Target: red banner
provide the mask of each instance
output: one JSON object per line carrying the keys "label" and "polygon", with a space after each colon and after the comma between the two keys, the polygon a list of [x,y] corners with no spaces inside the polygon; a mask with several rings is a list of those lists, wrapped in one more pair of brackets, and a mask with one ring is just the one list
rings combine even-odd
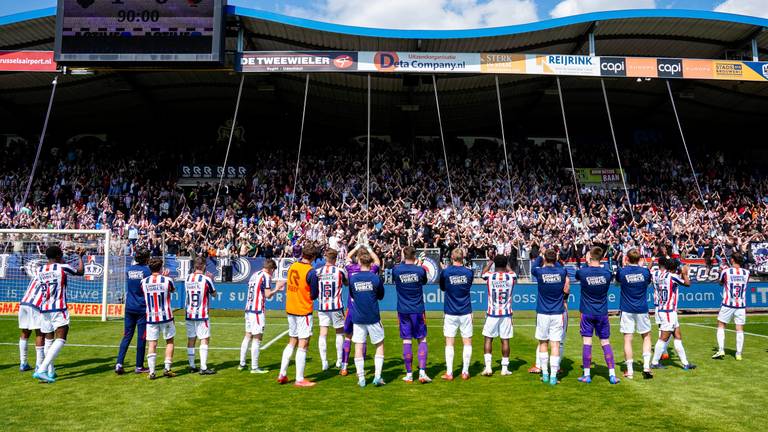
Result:
{"label": "red banner", "polygon": [[57,65],[54,59],[54,53],[51,51],[0,51],[0,72],[4,71],[19,72],[57,72]]}
{"label": "red banner", "polygon": [[[102,313],[102,305],[93,303],[69,303],[68,306],[69,313],[73,316],[94,317],[100,317]],[[0,315],[13,315],[18,314],[19,306],[19,302],[0,302]],[[107,304],[107,316],[112,317],[118,317],[123,316],[124,310],[123,311],[124,305],[120,304]]]}

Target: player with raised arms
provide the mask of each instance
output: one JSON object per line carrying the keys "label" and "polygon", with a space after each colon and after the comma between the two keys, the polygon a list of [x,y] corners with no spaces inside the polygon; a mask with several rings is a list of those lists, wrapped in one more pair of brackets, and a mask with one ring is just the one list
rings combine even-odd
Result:
{"label": "player with raised arms", "polygon": [[403,346],[403,357],[406,373],[403,379],[406,383],[413,383],[412,361],[413,363],[412,339],[418,340],[419,383],[432,383],[431,378],[426,373],[427,351],[427,331],[423,293],[423,285],[427,283],[427,274],[423,267],[416,264],[416,249],[411,246],[405,246],[402,251],[403,262],[394,266],[392,274],[397,293],[397,307],[400,336]]}
{"label": "player with raised arms", "polygon": [[272,277],[277,266],[274,260],[269,259],[264,262],[263,268],[252,275],[248,283],[248,291],[245,309],[245,335],[240,347],[240,359],[238,370],[243,371],[246,367],[246,359],[249,343],[251,347],[251,364],[250,373],[255,374],[263,374],[269,371],[259,368],[259,362],[260,346],[266,323],[264,314],[266,299],[272,298],[276,292],[285,290],[285,281],[278,282],[275,289],[270,289]]}
{"label": "player with raised arms", "polygon": [[558,382],[557,375],[560,365],[560,342],[564,335],[564,319],[565,303],[570,292],[570,282],[567,272],[564,267],[556,267],[557,255],[554,250],[547,250],[544,254],[544,262],[542,266],[533,268],[531,272],[533,277],[537,282],[537,312],[535,337],[539,342],[539,363],[541,367],[541,381],[555,386]]}
{"label": "player with raised arms", "polygon": [[[379,257],[376,254],[368,245],[359,242],[347,255],[347,264],[345,268],[348,280],[353,275],[361,271],[361,266],[357,260],[358,254],[367,253],[373,259],[369,271],[378,274],[381,265]],[[344,325],[344,333],[345,337],[342,349],[342,359],[340,375],[345,376],[348,374],[348,366],[351,347],[353,330],[353,320],[355,308],[354,299],[349,295]],[[363,355],[365,358],[367,344],[364,344],[364,350]]]}
{"label": "player with raised arms", "polygon": [[374,359],[375,372],[373,383],[376,387],[386,384],[381,376],[384,360],[384,329],[381,323],[379,308],[379,301],[384,298],[384,286],[380,277],[370,269],[374,259],[368,254],[364,252],[358,256],[360,271],[351,276],[349,281],[350,295],[355,301],[355,312],[353,318],[353,333],[352,340],[355,344],[355,363],[359,387],[366,387],[364,363],[364,346],[368,337],[376,348]]}
{"label": "player with raised arms", "polygon": [[317,253],[315,247],[309,244],[303,247],[301,260],[292,264],[288,269],[286,297],[286,312],[288,323],[289,341],[283,352],[278,383],[283,384],[288,383],[287,370],[295,348],[296,350],[295,360],[296,364],[296,387],[313,387],[316,383],[306,379],[304,375],[306,363],[307,351],[312,334],[312,324],[313,302],[319,294],[310,288],[309,275],[312,269],[311,263],[315,258]]}
{"label": "player with raised arms", "polygon": [[613,276],[610,271],[601,266],[601,260],[603,256],[603,249],[599,247],[593,247],[588,254],[588,266],[576,271],[575,277],[580,283],[581,292],[580,303],[581,318],[580,323],[580,332],[583,342],[582,362],[584,374],[577,380],[583,383],[591,383],[592,342],[593,336],[597,335],[600,341],[609,373],[609,382],[616,385],[620,382],[615,373],[615,361],[613,351],[610,342],[610,323],[608,317],[608,292]]}
{"label": "player with raised arms", "polygon": [[163,261],[159,258],[151,258],[149,262],[150,276],[141,281],[141,289],[145,296],[147,329],[148,353],[149,379],[153,380],[157,378],[155,371],[156,367],[157,350],[158,340],[161,334],[166,343],[163,376],[170,378],[175,377],[175,373],[171,370],[174,346],[174,338],[176,333],[170,295],[176,291],[172,278],[162,275]]}
{"label": "player with raised arms", "polygon": [[451,252],[451,264],[442,271],[439,278],[440,289],[445,292],[444,309],[444,335],[446,339],[445,353],[446,371],[442,378],[447,381],[453,381],[454,340],[458,331],[461,335],[463,344],[462,360],[463,360],[461,376],[464,381],[470,379],[469,368],[472,355],[472,345],[473,327],[471,297],[471,289],[474,276],[473,271],[464,266],[464,250],[457,248]]}
{"label": "player with raised arms", "polygon": [[325,263],[309,273],[309,279],[312,290],[318,292],[318,317],[320,328],[318,343],[323,372],[329,368],[327,357],[327,335],[330,327],[335,329],[336,367],[341,368],[344,334],[344,311],[342,298],[343,288],[347,283],[347,278],[343,269],[336,266],[338,253],[335,249],[329,248],[324,253]]}
{"label": "player with raised arms", "polygon": [[741,362],[742,358],[744,339],[744,327],[746,320],[746,294],[749,280],[750,272],[742,267],[744,263],[744,256],[739,252],[734,252],[730,260],[731,266],[723,269],[720,275],[720,282],[723,287],[723,301],[718,316],[718,326],[716,336],[719,350],[711,357],[715,359],[723,359],[725,355],[724,349],[725,341],[725,329],[727,324],[734,320],[736,331],[736,350],[735,359]]}
{"label": "player with raised arms", "polygon": [[643,360],[643,378],[648,379],[653,378],[650,367],[650,362],[652,354],[651,327],[647,297],[648,286],[651,282],[651,275],[648,269],[640,265],[641,256],[638,249],[634,248],[627,252],[625,259],[625,265],[616,272],[616,279],[620,284],[621,288],[620,301],[620,330],[624,337],[624,352],[626,364],[626,369],[624,376],[629,379],[633,379],[634,375],[633,366],[633,352],[632,343],[635,331],[641,335],[643,342],[642,354]]}
{"label": "player with raised arms", "polygon": [[687,265],[682,267],[682,277],[674,272],[678,266],[677,261],[660,258],[659,263],[660,268],[654,277],[653,281],[659,297],[659,304],[658,311],[661,324],[661,337],[656,343],[651,368],[660,369],[666,368],[659,361],[669,342],[670,337],[674,336],[674,348],[681,361],[684,370],[696,369],[696,365],[689,363],[683,346],[680,326],[677,313],[679,289],[680,286],[690,286],[689,270]]}
{"label": "player with raised arms", "polygon": [[[200,255],[194,259],[194,272],[188,276],[185,282],[186,299],[185,304],[186,313],[185,318],[186,330],[188,339],[187,352],[189,367],[189,371],[193,373],[197,372],[201,375],[211,375],[217,372],[207,365],[210,336],[209,307],[210,298],[217,293],[212,279],[205,274],[206,264],[206,259]],[[200,342],[200,369],[196,368],[195,359],[195,346],[198,338]]]}
{"label": "player with raised arms", "polygon": [[146,348],[146,306],[143,292],[141,290],[141,281],[152,274],[147,264],[151,254],[147,248],[141,248],[136,251],[134,259],[136,263],[126,268],[126,291],[124,321],[124,333],[121,341],[114,373],[120,375],[124,374],[123,362],[135,332],[138,332],[136,350],[136,356],[135,373],[146,373],[149,369],[143,368]]}
{"label": "player with raised arms", "polygon": [[[492,348],[494,338],[500,337],[502,354],[501,361],[501,376],[510,375],[509,366],[510,345],[509,341],[513,336],[512,298],[517,276],[514,272],[510,270],[507,255],[496,255],[483,267],[482,276],[487,285],[487,291],[488,305],[485,324],[482,333],[484,337],[484,359],[485,367],[481,375],[486,376],[492,376]],[[494,272],[489,271],[492,264],[494,268]]]}
{"label": "player with raised arms", "polygon": [[82,276],[84,272],[82,256],[86,253],[84,249],[78,248],[76,252],[78,256],[78,265],[77,270],[67,264],[63,264],[63,250],[58,246],[51,246],[46,249],[46,257],[48,262],[37,270],[35,278],[42,292],[40,331],[45,335],[44,356],[43,360],[33,375],[33,378],[46,382],[53,383],[56,377],[53,364],[65,343],[68,335],[70,319],[67,303],[67,293],[68,275]]}

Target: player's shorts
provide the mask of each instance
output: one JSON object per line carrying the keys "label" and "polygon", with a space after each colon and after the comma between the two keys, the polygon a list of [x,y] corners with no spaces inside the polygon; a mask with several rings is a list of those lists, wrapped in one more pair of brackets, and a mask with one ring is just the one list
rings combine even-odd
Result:
{"label": "player's shorts", "polygon": [[288,331],[289,337],[293,337],[301,339],[309,339],[312,335],[312,314],[302,316],[292,315],[287,315],[289,328]]}
{"label": "player's shorts", "polygon": [[42,321],[42,313],[38,309],[28,305],[20,305],[19,310],[19,317],[18,315],[19,327],[20,329],[29,330],[37,330],[41,329]]}
{"label": "player's shorts", "polygon": [[513,336],[513,322],[511,316],[501,317],[495,317],[487,316],[482,332],[483,336],[491,338],[499,337],[501,339],[511,339]]}
{"label": "player's shorts", "polygon": [[367,338],[370,337],[371,343],[378,344],[384,340],[384,329],[381,322],[373,324],[353,324],[352,343],[365,343]]}
{"label": "player's shorts", "polygon": [[147,323],[146,330],[146,341],[155,341],[159,340],[161,333],[163,339],[167,340],[176,336],[176,330],[174,321],[170,321],[162,323]]}
{"label": "player's shorts", "polygon": [[265,324],[265,317],[263,311],[258,313],[245,313],[245,332],[252,334],[250,335],[263,334],[264,332]]}
{"label": "player's shorts", "polygon": [[636,332],[639,334],[645,334],[651,332],[651,325],[650,318],[648,313],[635,313],[621,312],[620,317],[620,332],[623,334],[632,334]]}
{"label": "player's shorts", "polygon": [[70,317],[67,311],[61,311],[59,312],[45,312],[41,313],[42,316],[40,330],[44,333],[53,333],[57,329],[61,327],[68,326],[70,323]]}
{"label": "player's shorts", "polygon": [[677,312],[658,312],[657,316],[659,316],[660,326],[660,330],[667,332],[672,332],[680,326],[678,320]]}
{"label": "player's shorts", "polygon": [[322,327],[331,327],[335,329],[343,328],[345,325],[345,318],[343,312],[339,310],[340,311],[318,311],[318,315],[319,325]]}
{"label": "player's shorts", "polygon": [[563,340],[565,329],[565,323],[567,319],[565,312],[564,314],[537,314],[536,323],[535,338],[540,341],[548,341],[559,342]]}
{"label": "player's shorts", "polygon": [[596,334],[600,340],[610,339],[610,323],[607,315],[598,315],[582,314],[580,324],[580,334],[584,337],[591,337]]}
{"label": "player's shorts", "polygon": [[457,332],[460,331],[462,338],[471,338],[473,335],[473,317],[471,313],[464,315],[445,315],[444,320],[444,337],[455,337]]}
{"label": "player's shorts", "polygon": [[425,314],[423,313],[415,313],[411,314],[405,313],[398,313],[398,320],[399,324],[400,338],[405,340],[416,339],[421,339],[427,337],[427,330]]}
{"label": "player's shorts", "polygon": [[658,308],[655,308],[654,318],[655,324],[660,326],[661,324],[661,320],[659,314]]}
{"label": "player's shorts", "polygon": [[345,317],[344,324],[344,333],[348,335],[353,335],[353,326],[354,328],[353,321],[354,307],[354,303],[349,303]]}
{"label": "player's shorts", "polygon": [[746,321],[746,308],[734,308],[726,306],[722,306],[717,317],[718,321],[723,323],[728,324],[733,320],[736,325],[744,325]]}
{"label": "player's shorts", "polygon": [[188,338],[196,338],[203,339],[210,338],[210,329],[209,320],[186,320],[186,332]]}

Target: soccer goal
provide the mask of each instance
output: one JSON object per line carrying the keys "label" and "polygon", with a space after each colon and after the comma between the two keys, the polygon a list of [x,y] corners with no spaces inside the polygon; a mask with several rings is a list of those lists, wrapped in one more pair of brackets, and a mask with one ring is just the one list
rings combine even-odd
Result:
{"label": "soccer goal", "polygon": [[81,247],[86,251],[83,260],[85,274],[81,276],[73,276],[68,279],[67,298],[70,314],[77,316],[100,316],[102,321],[123,316],[126,259],[118,245],[112,243],[110,230],[59,230],[37,229],[0,229],[0,313],[15,313],[28,285],[40,266],[47,262],[45,255],[46,247],[57,245],[64,251],[64,262],[76,267],[78,260],[76,250]]}

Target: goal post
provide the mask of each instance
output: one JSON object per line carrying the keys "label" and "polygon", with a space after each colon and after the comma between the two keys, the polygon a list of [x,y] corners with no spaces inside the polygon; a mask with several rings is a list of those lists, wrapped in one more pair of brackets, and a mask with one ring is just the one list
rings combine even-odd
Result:
{"label": "goal post", "polygon": [[48,246],[59,245],[64,253],[64,262],[76,266],[77,262],[76,248],[83,248],[86,252],[83,257],[84,275],[80,277],[72,277],[68,279],[67,295],[70,313],[76,316],[87,316],[100,317],[102,321],[112,318],[122,317],[125,292],[125,272],[126,260],[119,242],[113,242],[110,230],[36,229],[0,229],[0,313],[14,313],[18,308],[18,304],[40,265],[46,263],[45,250]]}

